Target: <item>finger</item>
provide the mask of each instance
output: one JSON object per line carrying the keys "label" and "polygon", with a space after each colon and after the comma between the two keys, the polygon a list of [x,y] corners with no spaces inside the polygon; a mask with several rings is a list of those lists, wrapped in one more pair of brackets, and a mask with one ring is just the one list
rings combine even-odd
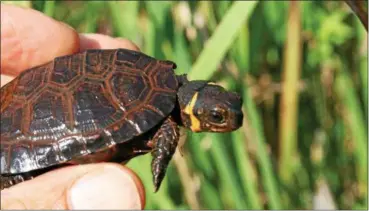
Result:
{"label": "finger", "polygon": [[[98,34],[81,34],[79,35],[80,41],[79,40],[80,46],[80,51],[83,51],[89,49],[107,49],[124,48],[137,51],[140,51],[139,47],[132,42],[126,39],[120,38],[114,38],[106,35]],[[14,78],[11,76],[5,75],[1,75],[1,86],[5,85],[7,83]]]}
{"label": "finger", "polygon": [[22,71],[31,67],[43,64],[51,60],[56,57],[73,53],[79,51],[79,38],[77,33],[72,28],[45,15],[40,12],[31,9],[18,7],[13,5],[1,4],[1,73],[14,76],[18,75]]}
{"label": "finger", "polygon": [[132,42],[126,39],[120,38],[114,38],[106,35],[100,34],[80,34],[80,50],[82,51],[88,49],[107,49],[124,48],[137,51],[141,51],[140,50],[137,45],[136,45]]}
{"label": "finger", "polygon": [[31,180],[19,184],[1,192],[1,209],[8,209],[87,209],[143,209],[145,204],[145,195],[144,188],[139,178],[129,169],[121,165],[115,164],[101,163],[67,167],[52,171]]}

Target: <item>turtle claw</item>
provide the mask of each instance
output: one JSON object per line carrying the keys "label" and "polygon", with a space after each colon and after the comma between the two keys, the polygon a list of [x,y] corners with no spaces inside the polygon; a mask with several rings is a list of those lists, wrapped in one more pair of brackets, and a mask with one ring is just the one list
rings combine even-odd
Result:
{"label": "turtle claw", "polygon": [[162,160],[163,157],[161,156],[158,157],[153,159],[152,164],[153,181],[154,185],[154,192],[157,192],[159,189],[166,172],[167,164],[168,166],[169,161],[166,162],[166,160]]}

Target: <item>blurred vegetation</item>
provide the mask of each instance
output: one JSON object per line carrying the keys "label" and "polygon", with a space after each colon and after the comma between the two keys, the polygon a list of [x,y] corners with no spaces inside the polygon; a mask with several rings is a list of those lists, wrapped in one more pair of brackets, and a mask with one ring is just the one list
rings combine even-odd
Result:
{"label": "blurred vegetation", "polygon": [[107,2],[96,1],[26,1],[16,3],[36,9],[56,19],[69,24],[81,33],[101,33],[130,39],[138,45],[143,52],[159,59],[174,60],[178,66],[177,73],[188,73],[191,79],[209,79],[241,93],[244,97],[245,120],[243,128],[231,134],[196,134],[183,131],[183,156],[177,152],[168,170],[166,178],[159,192],[154,195],[150,168],[151,154],[132,159],[128,165],[141,176],[147,191],[147,209],[352,209],[368,209],[367,193],[368,163],[368,128],[367,31],[346,3],[337,1],[264,1],[260,2],[204,1],[148,1],[144,2],[128,1]]}

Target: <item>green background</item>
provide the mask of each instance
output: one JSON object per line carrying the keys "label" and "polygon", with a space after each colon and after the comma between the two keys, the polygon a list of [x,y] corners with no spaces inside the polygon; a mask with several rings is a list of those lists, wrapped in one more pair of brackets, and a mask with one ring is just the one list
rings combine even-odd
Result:
{"label": "green background", "polygon": [[183,155],[177,150],[168,170],[167,175],[158,193],[153,193],[152,176],[150,170],[151,154],[132,159],[128,164],[142,179],[146,189],[147,199],[146,209],[312,209],[316,208],[357,209],[367,209],[368,128],[367,41],[367,33],[355,15],[344,2],[326,1],[304,1],[292,3],[287,1],[240,2],[226,1],[149,1],[145,2],[56,1],[24,1],[15,3],[36,9],[75,28],[79,33],[101,33],[130,39],[140,47],[141,51],[156,58],[172,60],[178,64],[177,73],[188,73],[190,79],[209,79],[243,95],[245,117],[243,127],[235,132],[227,134],[205,134],[182,131]]}

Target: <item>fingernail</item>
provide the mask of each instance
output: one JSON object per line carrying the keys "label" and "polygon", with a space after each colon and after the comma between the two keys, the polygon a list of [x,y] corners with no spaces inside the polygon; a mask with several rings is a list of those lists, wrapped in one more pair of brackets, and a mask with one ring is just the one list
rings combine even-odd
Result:
{"label": "fingernail", "polygon": [[99,172],[89,173],[78,180],[71,188],[68,195],[68,202],[72,209],[79,209],[77,210],[88,209],[142,209],[140,197],[135,182],[129,174],[123,170],[117,167],[111,166],[99,169]]}

